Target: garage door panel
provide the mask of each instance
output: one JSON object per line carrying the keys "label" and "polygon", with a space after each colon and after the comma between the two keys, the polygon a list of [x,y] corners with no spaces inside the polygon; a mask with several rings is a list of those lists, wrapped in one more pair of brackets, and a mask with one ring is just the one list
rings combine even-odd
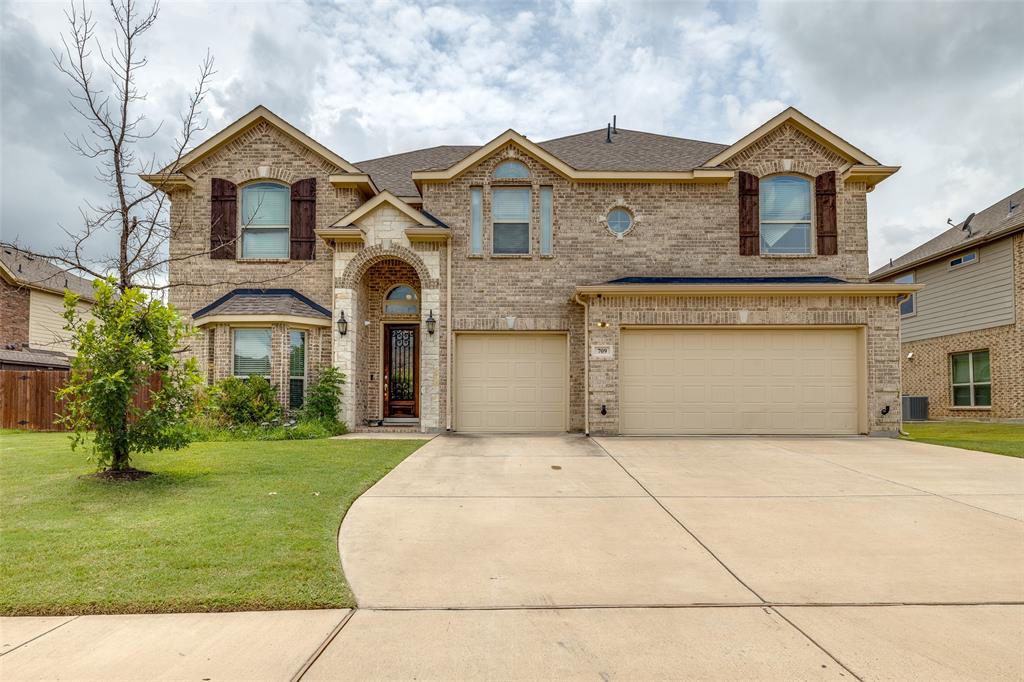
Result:
{"label": "garage door panel", "polygon": [[851,329],[713,329],[651,329],[623,331],[620,343],[620,430],[624,433],[797,433],[820,434],[857,433],[859,424],[858,331]]}
{"label": "garage door panel", "polygon": [[489,334],[461,334],[456,336],[456,370],[455,379],[456,413],[455,426],[459,431],[522,432],[547,431],[564,431],[566,424],[566,385],[567,379],[566,356],[566,336],[562,334],[526,334],[513,332]]}

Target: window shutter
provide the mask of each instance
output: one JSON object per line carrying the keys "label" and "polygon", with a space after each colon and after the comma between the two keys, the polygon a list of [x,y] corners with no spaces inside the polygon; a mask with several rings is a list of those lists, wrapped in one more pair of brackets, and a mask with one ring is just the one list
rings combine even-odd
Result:
{"label": "window shutter", "polygon": [[290,259],[295,260],[315,260],[316,194],[316,178],[310,178],[298,181],[291,185],[291,204]]}
{"label": "window shutter", "polygon": [[759,184],[758,177],[748,173],[740,171],[738,175],[739,191],[739,247],[740,255],[756,255],[760,254],[759,213]]}
{"label": "window shutter", "polygon": [[838,251],[837,236],[836,187],[836,171],[830,171],[817,176],[815,180],[816,197],[815,202],[817,245],[817,255],[836,255]]}
{"label": "window shutter", "polygon": [[210,255],[211,259],[236,259],[237,214],[237,189],[235,184],[227,180],[218,178],[211,178],[211,212]]}

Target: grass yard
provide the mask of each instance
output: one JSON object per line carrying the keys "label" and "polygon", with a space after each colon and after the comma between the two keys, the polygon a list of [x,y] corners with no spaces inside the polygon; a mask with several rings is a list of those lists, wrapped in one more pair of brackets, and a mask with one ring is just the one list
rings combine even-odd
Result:
{"label": "grass yard", "polygon": [[183,450],[140,456],[132,464],[156,474],[138,482],[109,482],[79,477],[92,471],[82,452],[71,452],[67,435],[4,431],[0,441],[0,615],[215,611],[348,607],[356,604],[340,567],[336,541],[340,520],[353,501],[424,442],[405,440],[334,440],[197,443]]}
{"label": "grass yard", "polygon": [[909,435],[910,440],[1018,457],[1024,457],[1024,424],[972,422],[962,421],[943,421],[939,422],[904,422],[903,428]]}

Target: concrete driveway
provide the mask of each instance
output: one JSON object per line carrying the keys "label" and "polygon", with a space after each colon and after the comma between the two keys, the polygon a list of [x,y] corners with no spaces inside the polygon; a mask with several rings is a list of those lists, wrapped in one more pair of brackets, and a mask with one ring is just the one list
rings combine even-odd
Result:
{"label": "concrete driveway", "polygon": [[[353,677],[549,677],[591,677],[839,678],[1022,679],[1024,663],[1024,462],[1012,458],[902,441],[860,438],[631,438],[450,436],[436,438],[399,466],[354,504],[342,526],[339,543],[343,566],[362,607],[307,673],[307,679]],[[374,653],[369,659],[354,653],[366,647]]]}
{"label": "concrete driveway", "polygon": [[354,611],[0,619],[0,676],[5,680],[89,679],[346,680],[580,679],[849,680],[1023,680],[1024,667],[1024,460],[901,441],[855,438],[832,439],[500,437],[442,436],[426,444],[356,502],[343,522],[339,538],[340,557],[361,607]]}

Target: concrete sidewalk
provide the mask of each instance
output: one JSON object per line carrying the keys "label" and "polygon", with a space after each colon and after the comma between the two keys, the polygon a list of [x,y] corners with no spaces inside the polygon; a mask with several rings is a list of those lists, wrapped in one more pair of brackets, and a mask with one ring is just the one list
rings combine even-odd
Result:
{"label": "concrete sidewalk", "polygon": [[625,679],[787,680],[846,679],[1024,680],[1024,461],[909,442],[856,439],[485,437],[435,437],[352,505],[338,538],[343,564],[361,609],[327,611],[0,619],[0,676],[4,680],[328,680]]}

